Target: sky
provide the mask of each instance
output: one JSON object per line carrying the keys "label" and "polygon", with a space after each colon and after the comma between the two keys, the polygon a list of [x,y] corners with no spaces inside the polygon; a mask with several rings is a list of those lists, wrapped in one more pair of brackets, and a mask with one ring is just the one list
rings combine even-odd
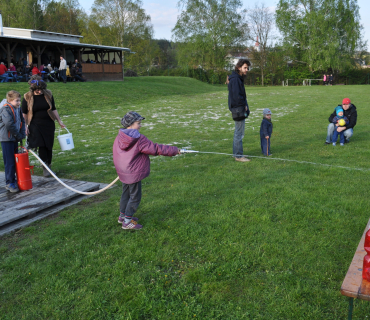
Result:
{"label": "sky", "polygon": [[[154,38],[159,39],[166,39],[170,40],[172,35],[170,30],[175,26],[179,12],[177,6],[178,0],[159,0],[155,1],[151,0],[142,0],[144,9],[151,17],[151,21],[154,28]],[[370,49],[370,19],[366,19],[367,14],[370,12],[370,0],[357,0],[360,9],[361,23],[364,27],[363,36],[364,40],[368,42],[368,49]],[[94,0],[79,0],[81,6],[88,12],[93,4]],[[264,0],[265,7],[269,7],[273,10],[275,9],[278,2],[278,0]],[[242,0],[245,8],[253,8],[257,0],[254,1]]]}

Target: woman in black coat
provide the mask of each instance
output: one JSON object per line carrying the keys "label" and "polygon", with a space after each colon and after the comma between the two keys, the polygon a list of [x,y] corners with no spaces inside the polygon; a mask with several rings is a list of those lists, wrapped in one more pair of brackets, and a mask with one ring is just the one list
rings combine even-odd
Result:
{"label": "woman in black coat", "polygon": [[[51,168],[53,144],[54,145],[55,119],[63,129],[65,126],[61,120],[55,106],[54,98],[51,91],[46,89],[47,85],[40,76],[35,75],[29,79],[30,91],[25,94],[21,106],[23,115],[27,126],[26,129],[26,133],[28,137],[29,148],[38,148],[39,156],[48,167]],[[43,167],[43,174],[45,177],[50,176],[49,172]]]}

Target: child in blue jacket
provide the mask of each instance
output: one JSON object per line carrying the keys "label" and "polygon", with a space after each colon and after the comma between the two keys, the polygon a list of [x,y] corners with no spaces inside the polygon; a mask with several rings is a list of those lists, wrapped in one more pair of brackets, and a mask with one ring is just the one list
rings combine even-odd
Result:
{"label": "child in blue jacket", "polygon": [[20,141],[26,137],[25,130],[25,121],[20,108],[21,96],[19,92],[12,90],[7,93],[6,98],[0,104],[0,138],[5,169],[6,189],[12,192],[17,192],[19,191],[15,177],[15,158],[14,154],[16,154],[18,149],[18,141]]}
{"label": "child in blue jacket", "polygon": [[260,133],[261,147],[262,153],[266,156],[270,156],[272,155],[270,149],[270,141],[273,129],[273,125],[271,121],[271,113],[270,109],[266,108],[263,111],[263,118],[260,129]]}
{"label": "child in blue jacket", "polygon": [[[345,142],[344,130],[339,132],[338,133],[338,128],[346,126],[349,122],[348,118],[344,116],[344,112],[342,108],[340,106],[336,108],[336,114],[338,114],[334,117],[332,122],[333,122],[335,126],[335,130],[334,130],[332,139],[333,145],[334,146],[335,146],[338,138],[338,134],[340,137],[340,145],[343,146]],[[344,124],[340,124],[340,120],[343,119],[345,123]]]}

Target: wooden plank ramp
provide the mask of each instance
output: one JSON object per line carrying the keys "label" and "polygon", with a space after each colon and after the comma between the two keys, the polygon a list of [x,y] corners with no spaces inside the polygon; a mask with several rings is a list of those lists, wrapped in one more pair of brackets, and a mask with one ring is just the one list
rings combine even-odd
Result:
{"label": "wooden plank ramp", "polygon": [[[11,232],[28,225],[35,221],[42,219],[82,200],[92,196],[81,195],[70,190],[61,185],[58,181],[53,178],[47,178],[36,176],[32,176],[33,189],[16,193],[11,193],[5,189],[5,173],[0,171],[0,236]],[[64,183],[73,188],[85,192],[99,190],[107,185],[93,182],[80,181],[65,179],[61,179]]]}

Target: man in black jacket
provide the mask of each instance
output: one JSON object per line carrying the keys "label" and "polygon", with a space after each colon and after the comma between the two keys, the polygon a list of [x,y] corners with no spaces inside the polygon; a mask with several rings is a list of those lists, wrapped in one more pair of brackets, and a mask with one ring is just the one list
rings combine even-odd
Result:
{"label": "man in black jacket", "polygon": [[229,109],[232,113],[233,120],[235,121],[235,127],[233,143],[233,154],[236,161],[243,162],[247,162],[251,160],[243,156],[243,146],[242,139],[244,138],[245,124],[245,118],[247,118],[249,114],[249,110],[244,84],[244,80],[243,76],[247,74],[250,65],[250,61],[246,59],[239,59],[232,74],[228,78],[228,91],[229,89],[228,103]]}
{"label": "man in black jacket", "polygon": [[[357,111],[355,105],[352,104],[349,98],[345,98],[344,100],[343,98],[342,105],[337,106],[343,108],[344,112],[344,116],[348,118],[349,122],[346,126],[341,127],[337,127],[338,132],[340,132],[344,131],[345,141],[345,143],[348,143],[353,134],[353,128],[355,127],[357,120]],[[335,129],[335,124],[332,122],[334,117],[336,116],[336,108],[332,114],[331,114],[329,118],[329,122],[330,122],[327,129],[327,136],[325,144],[330,144],[332,143],[332,139],[333,133]]]}

